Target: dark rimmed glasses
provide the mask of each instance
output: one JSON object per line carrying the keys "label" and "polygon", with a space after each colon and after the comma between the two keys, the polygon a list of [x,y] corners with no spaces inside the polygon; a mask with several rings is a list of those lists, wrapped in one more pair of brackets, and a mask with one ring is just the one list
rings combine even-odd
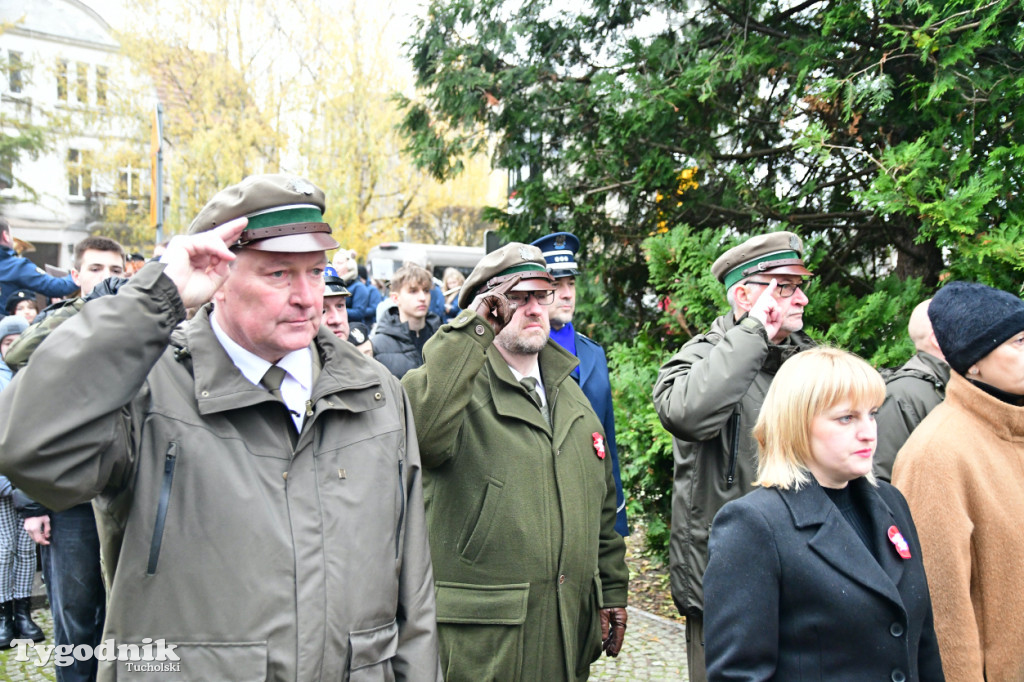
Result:
{"label": "dark rimmed glasses", "polygon": [[531,296],[536,300],[538,304],[545,306],[550,305],[554,299],[555,290],[538,290],[536,291],[508,291],[505,295],[509,302],[518,307],[522,307],[528,304],[529,299]]}
{"label": "dark rimmed glasses", "polygon": [[[798,289],[802,288],[804,282],[796,283],[777,283],[777,291],[780,298],[788,298],[793,296]],[[745,285],[750,284],[762,286],[769,286],[771,282],[747,281]]]}

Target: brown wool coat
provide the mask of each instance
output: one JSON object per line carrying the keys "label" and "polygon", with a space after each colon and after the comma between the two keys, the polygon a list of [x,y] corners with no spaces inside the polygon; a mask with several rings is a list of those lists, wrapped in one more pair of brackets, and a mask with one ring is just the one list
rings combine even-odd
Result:
{"label": "brown wool coat", "polygon": [[945,401],[932,411],[911,435],[896,459],[892,481],[907,498],[919,533],[934,610],[934,617],[946,679],[951,682],[1024,681],[1024,407],[1014,407],[993,397],[954,373],[950,380]]}

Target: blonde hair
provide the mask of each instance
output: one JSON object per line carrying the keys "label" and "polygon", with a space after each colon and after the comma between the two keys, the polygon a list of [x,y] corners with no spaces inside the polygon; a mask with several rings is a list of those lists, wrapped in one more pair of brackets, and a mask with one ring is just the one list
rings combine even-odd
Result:
{"label": "blonde hair", "polygon": [[[880,374],[865,361],[852,353],[835,348],[821,347],[798,353],[783,364],[770,385],[753,431],[754,437],[758,444],[758,477],[753,485],[798,489],[810,480],[808,463],[813,460],[810,444],[811,423],[815,417],[844,402],[852,407],[871,406],[878,409],[885,397],[885,384]],[[872,485],[876,484],[874,475],[870,472],[865,476]]]}

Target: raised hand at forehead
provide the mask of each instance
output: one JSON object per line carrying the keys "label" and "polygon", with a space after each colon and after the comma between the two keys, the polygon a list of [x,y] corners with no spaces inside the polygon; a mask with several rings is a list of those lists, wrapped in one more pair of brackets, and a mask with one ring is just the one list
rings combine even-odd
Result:
{"label": "raised hand at forehead", "polygon": [[522,278],[522,273],[517,273],[500,283],[495,288],[483,291],[476,296],[470,304],[469,308],[488,321],[495,333],[498,334],[507,325],[515,311],[515,306],[507,298],[506,293],[516,286]]}

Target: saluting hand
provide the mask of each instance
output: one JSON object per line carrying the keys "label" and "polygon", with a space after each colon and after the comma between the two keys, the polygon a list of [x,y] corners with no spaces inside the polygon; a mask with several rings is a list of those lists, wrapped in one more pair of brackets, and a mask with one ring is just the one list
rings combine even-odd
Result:
{"label": "saluting hand", "polygon": [[499,334],[511,319],[515,311],[515,306],[511,304],[505,294],[522,280],[522,275],[516,275],[493,289],[482,292],[476,296],[470,304],[469,309],[473,310],[489,322],[495,334]]}
{"label": "saluting hand", "polygon": [[769,284],[762,292],[748,313],[749,316],[761,322],[764,326],[769,340],[774,338],[780,331],[783,320],[779,303],[774,294],[778,287],[777,279],[772,278]]}
{"label": "saluting hand", "polygon": [[192,235],[175,236],[169,243],[160,261],[166,265],[164,272],[175,283],[185,308],[197,307],[209,301],[228,277],[228,263],[237,257],[229,249],[229,245],[235,243],[248,222],[244,217],[226,223],[212,230]]}

